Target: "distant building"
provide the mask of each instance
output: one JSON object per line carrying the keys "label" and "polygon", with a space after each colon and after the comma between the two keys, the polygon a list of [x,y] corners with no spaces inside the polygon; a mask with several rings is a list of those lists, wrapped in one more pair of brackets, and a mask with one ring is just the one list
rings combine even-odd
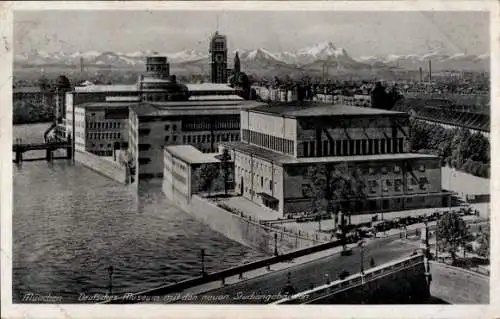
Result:
{"label": "distant building", "polygon": [[211,83],[227,83],[227,40],[225,35],[221,35],[216,31],[211,39],[209,51],[210,55]]}
{"label": "distant building", "polygon": [[35,105],[49,105],[53,106],[55,98],[55,92],[52,90],[43,90],[39,87],[35,86],[29,87],[17,87],[13,88],[13,102],[19,101],[23,101]]}
{"label": "distant building", "polygon": [[254,202],[280,212],[285,216],[303,213],[311,213],[313,206],[320,211],[328,210],[329,200],[320,193],[319,199],[314,192],[315,176],[311,171],[322,167],[326,170],[319,173],[322,179],[340,179],[331,187],[339,187],[341,179],[352,188],[346,191],[331,191],[330,209],[338,211],[341,207],[357,213],[436,207],[444,205],[450,194],[441,190],[441,164],[439,158],[432,155],[409,153],[409,117],[406,113],[351,106],[318,104],[313,106],[290,106],[258,107],[241,112],[241,141],[223,143],[223,147],[230,149],[235,165],[235,191]]}

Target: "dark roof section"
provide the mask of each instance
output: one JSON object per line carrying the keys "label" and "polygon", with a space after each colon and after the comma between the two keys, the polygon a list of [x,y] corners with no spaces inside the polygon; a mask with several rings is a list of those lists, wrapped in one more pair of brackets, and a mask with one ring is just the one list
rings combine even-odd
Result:
{"label": "dark roof section", "polygon": [[433,99],[433,100],[418,99],[405,99],[401,101],[395,106],[398,110],[408,112],[418,119],[453,126],[462,127],[485,132],[490,132],[490,114],[482,112],[473,112],[465,110],[462,110],[460,106],[452,104],[450,101]]}
{"label": "dark roof section", "polygon": [[366,155],[338,156],[316,157],[304,157],[296,158],[292,156],[283,154],[266,149],[258,146],[243,142],[223,142],[222,145],[231,149],[235,149],[239,151],[271,162],[280,166],[287,165],[298,165],[302,164],[309,165],[319,163],[326,163],[333,162],[337,163],[354,162],[376,161],[380,160],[385,161],[404,160],[427,159],[438,160],[440,157],[431,154],[411,153],[380,154]]}
{"label": "dark roof section", "polygon": [[251,112],[256,112],[293,118],[308,117],[322,117],[327,116],[350,117],[408,117],[408,114],[402,112],[398,112],[364,107],[360,107],[344,105],[311,103],[304,105],[291,104],[274,106],[258,107],[252,109]]}
{"label": "dark roof section", "polygon": [[240,114],[240,111],[259,106],[264,105],[264,103],[246,100],[240,100],[238,101],[188,101],[174,102],[142,103],[130,103],[131,106],[135,113],[140,116],[172,116],[191,115],[234,114]]}

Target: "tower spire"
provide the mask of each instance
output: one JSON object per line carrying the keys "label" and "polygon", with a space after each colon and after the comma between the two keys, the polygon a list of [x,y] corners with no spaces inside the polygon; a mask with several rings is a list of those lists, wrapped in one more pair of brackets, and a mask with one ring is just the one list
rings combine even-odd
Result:
{"label": "tower spire", "polygon": [[216,20],[216,34],[218,34],[219,28],[219,16],[217,13]]}

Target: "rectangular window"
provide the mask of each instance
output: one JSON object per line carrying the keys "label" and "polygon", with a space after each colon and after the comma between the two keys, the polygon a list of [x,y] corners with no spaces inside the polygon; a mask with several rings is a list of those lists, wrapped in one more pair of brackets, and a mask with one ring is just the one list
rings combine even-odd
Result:
{"label": "rectangular window", "polygon": [[349,140],[349,151],[348,155],[354,155],[355,144],[354,140]]}
{"label": "rectangular window", "polygon": [[356,145],[355,150],[355,155],[359,155],[363,154],[361,152],[361,141],[359,140],[357,140],[355,141]]}
{"label": "rectangular window", "polygon": [[373,153],[373,139],[369,139],[368,142],[368,155],[372,155]]}
{"label": "rectangular window", "polygon": [[309,147],[307,146],[309,146],[308,142],[304,142],[302,143],[303,145],[303,156],[306,157],[307,157],[309,152]]}
{"label": "rectangular window", "polygon": [[348,155],[348,141],[346,140],[342,140],[343,148],[342,146],[342,151],[341,155],[344,156]]}
{"label": "rectangular window", "polygon": [[309,155],[310,157],[314,157],[315,155],[315,143],[316,142],[312,141],[310,143],[310,153]]}
{"label": "rectangular window", "polygon": [[392,150],[391,139],[387,139],[386,141],[387,149],[387,153],[392,153]]}
{"label": "rectangular window", "polygon": [[324,141],[323,142],[323,156],[327,156],[329,154],[328,151],[328,146],[329,144],[327,140],[326,140]]}
{"label": "rectangular window", "polygon": [[381,154],[385,154],[386,152],[386,150],[385,139],[380,139],[380,144]]}
{"label": "rectangular window", "polygon": [[338,156],[342,155],[342,142],[340,140],[336,140],[335,143],[336,144],[335,151],[335,155]]}
{"label": "rectangular window", "polygon": [[398,148],[400,153],[404,152],[403,143],[403,138],[399,138],[398,145],[399,143]]}

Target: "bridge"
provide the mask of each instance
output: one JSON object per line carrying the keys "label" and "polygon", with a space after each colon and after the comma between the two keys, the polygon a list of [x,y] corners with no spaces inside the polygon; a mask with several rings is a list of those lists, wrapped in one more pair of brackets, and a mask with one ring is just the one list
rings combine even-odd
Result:
{"label": "bridge", "polygon": [[[66,141],[56,140],[50,141],[43,143],[24,143],[20,140],[13,144],[12,150],[15,154],[14,163],[19,163],[23,161],[23,153],[28,151],[41,150],[45,150],[46,154],[45,158],[24,159],[27,161],[34,161],[45,160],[50,161],[54,159],[72,159],[72,141],[70,136]],[[66,156],[62,156],[56,157],[53,156],[53,151],[58,149],[66,149]]]}
{"label": "bridge", "polygon": [[[411,256],[419,246],[418,240],[401,240],[398,235],[379,238],[367,242],[366,247],[361,248],[354,244],[347,247],[350,254],[342,254],[342,246],[340,241],[334,241],[323,244],[260,260],[251,263],[217,272],[207,274],[136,293],[125,294],[106,302],[119,304],[132,303],[161,303],[246,304],[260,304],[274,302],[287,286],[292,286],[294,290],[298,292],[308,290],[334,280],[345,270],[352,274],[359,272],[363,264],[366,269],[372,268],[371,260],[375,260],[378,265],[390,262],[397,259]],[[260,295],[273,296],[272,300],[265,300],[251,295]]]}
{"label": "bridge", "polygon": [[429,298],[429,288],[425,274],[424,256],[420,253],[413,256],[407,257],[384,264],[353,275],[346,278],[316,287],[284,298],[273,303],[275,304],[380,304],[413,303],[421,303],[425,301]]}

